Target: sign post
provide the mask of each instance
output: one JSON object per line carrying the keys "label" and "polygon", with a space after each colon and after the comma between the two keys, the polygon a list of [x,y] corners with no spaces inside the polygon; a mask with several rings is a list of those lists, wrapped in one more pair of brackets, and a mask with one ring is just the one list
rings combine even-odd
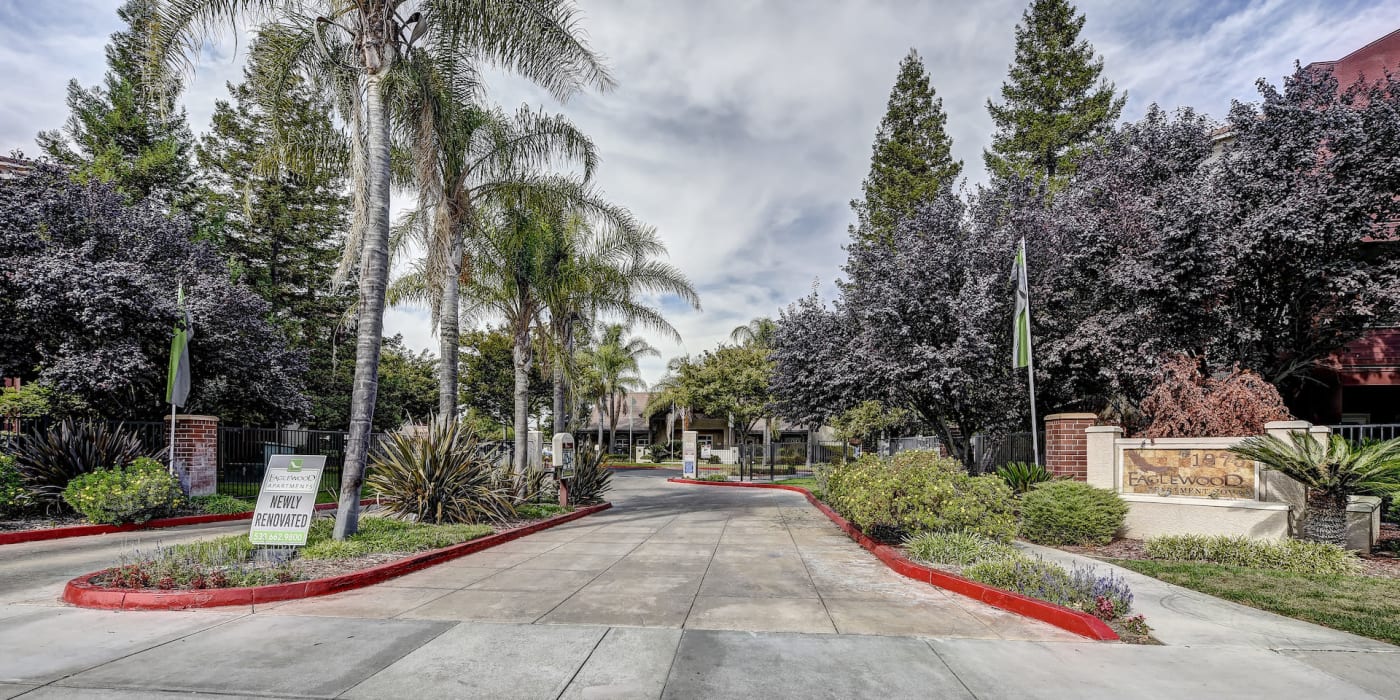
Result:
{"label": "sign post", "polygon": [[304,546],[315,509],[316,498],[324,467],[325,455],[273,455],[269,459],[250,530],[250,541],[255,545]]}
{"label": "sign post", "polygon": [[692,479],[696,478],[697,472],[697,431],[692,431],[688,430],[683,432],[682,463],[683,461],[683,477]]}
{"label": "sign post", "polygon": [[568,507],[568,480],[573,479],[576,473],[576,445],[571,433],[557,433],[553,435],[552,448],[552,460],[555,476],[559,484],[559,501],[561,506]]}

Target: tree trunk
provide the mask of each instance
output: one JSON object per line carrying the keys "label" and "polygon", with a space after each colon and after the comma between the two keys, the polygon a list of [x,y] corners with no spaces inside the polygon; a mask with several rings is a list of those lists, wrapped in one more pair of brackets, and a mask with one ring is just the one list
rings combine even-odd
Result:
{"label": "tree trunk", "polygon": [[610,453],[616,443],[618,413],[620,405],[615,394],[610,394],[608,398],[609,428],[609,442],[605,451]]}
{"label": "tree trunk", "polygon": [[529,374],[531,362],[531,348],[527,329],[516,334],[513,353],[514,365],[514,451],[513,460],[515,473],[523,480],[527,468],[528,414],[528,396]]}
{"label": "tree trunk", "polygon": [[372,429],[372,422],[377,393],[377,377],[382,339],[383,319],[388,272],[390,142],[385,100],[381,87],[382,73],[370,73],[366,79],[367,219],[364,234],[359,286],[358,332],[349,431],[342,473],[339,502],[333,534],[340,541],[358,530],[359,503]]}
{"label": "tree trunk", "polygon": [[440,346],[439,389],[439,416],[445,420],[456,420],[459,379],[459,315],[461,259],[464,250],[460,233],[454,233],[451,246],[438,317]]}
{"label": "tree trunk", "polygon": [[1340,494],[1331,494],[1309,489],[1306,496],[1306,509],[1301,525],[1303,539],[1333,544],[1344,547],[1347,543],[1347,496]]}
{"label": "tree trunk", "polygon": [[552,414],[553,432],[562,432],[566,431],[565,414],[565,389],[563,368],[561,362],[556,362],[553,371],[553,397]]}

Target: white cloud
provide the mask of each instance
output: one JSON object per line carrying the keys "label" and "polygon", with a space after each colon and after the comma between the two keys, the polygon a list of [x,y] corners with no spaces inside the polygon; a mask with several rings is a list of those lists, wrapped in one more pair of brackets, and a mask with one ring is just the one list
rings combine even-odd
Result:
{"label": "white cloud", "polygon": [[[565,112],[595,139],[604,158],[597,180],[608,196],[656,227],[670,249],[670,259],[688,274],[701,292],[704,311],[670,314],[685,343],[651,338],[667,355],[706,350],[753,316],[768,315],[810,290],[815,277],[829,294],[844,257],[849,200],[858,195],[875,131],[900,59],[911,46],[920,52],[947,113],[956,157],[965,161],[965,177],[974,182],[983,178],[981,154],[993,128],[984,103],[998,91],[1013,53],[1013,29],[1027,3],[1020,0],[932,3],[915,0],[851,3],[750,0],[720,3],[659,3],[642,0],[582,0],[590,43],[607,56],[620,86],[606,95],[584,94],[563,106],[514,77],[491,74],[492,98],[509,108],[527,103]],[[1300,61],[1334,60],[1395,28],[1400,0],[1325,2],[1314,0],[1197,1],[1176,3],[1084,0],[1078,4],[1088,18],[1084,36],[1105,56],[1105,76],[1130,94],[1125,117],[1135,118],[1153,101],[1170,108],[1188,104],[1219,118],[1234,98],[1252,99],[1256,77],[1277,80]],[[6,98],[0,102],[0,152],[18,146],[32,153],[34,132],[61,125],[68,77],[90,86],[100,80],[106,35],[118,28],[112,2],[86,1],[60,14],[35,18],[0,3],[0,73],[8,76]],[[238,60],[226,57],[201,64],[186,97],[192,128],[202,131],[225,80],[238,77]],[[391,309],[385,326],[415,347],[435,348],[425,312]],[[647,379],[659,378],[665,358],[644,364]]]}

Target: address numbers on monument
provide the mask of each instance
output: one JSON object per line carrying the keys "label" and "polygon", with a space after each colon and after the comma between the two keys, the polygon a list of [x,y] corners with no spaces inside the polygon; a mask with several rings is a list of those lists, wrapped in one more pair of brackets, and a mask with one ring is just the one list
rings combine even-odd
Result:
{"label": "address numbers on monument", "polygon": [[1252,460],[1244,459],[1225,449],[1180,449],[1143,448],[1123,450],[1121,491],[1126,493],[1257,500],[1256,477],[1256,465]]}

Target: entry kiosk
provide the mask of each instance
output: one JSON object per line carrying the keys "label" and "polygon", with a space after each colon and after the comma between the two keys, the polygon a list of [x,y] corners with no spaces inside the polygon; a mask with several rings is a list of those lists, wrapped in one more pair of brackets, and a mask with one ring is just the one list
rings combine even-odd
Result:
{"label": "entry kiosk", "polygon": [[696,478],[697,472],[697,446],[698,436],[697,431],[683,431],[683,438],[682,454],[683,468],[683,478]]}
{"label": "entry kiosk", "polygon": [[576,473],[576,450],[574,438],[571,433],[557,433],[553,436],[552,449],[552,461],[555,477],[558,481],[559,501],[561,506],[568,506],[568,481],[573,479]]}

